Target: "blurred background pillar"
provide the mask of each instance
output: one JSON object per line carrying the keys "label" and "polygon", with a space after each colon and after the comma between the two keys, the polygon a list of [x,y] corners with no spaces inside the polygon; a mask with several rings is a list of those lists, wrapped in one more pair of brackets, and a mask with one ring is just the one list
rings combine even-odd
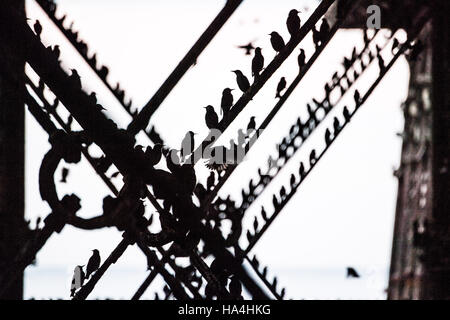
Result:
{"label": "blurred background pillar", "polygon": [[431,228],[427,231],[427,235],[430,240],[426,247],[425,271],[428,279],[424,284],[424,299],[450,299],[450,185],[449,164],[450,142],[450,24],[448,14],[450,10],[450,2],[446,0],[437,0],[433,6],[433,31],[432,35],[433,45],[433,93],[432,98],[433,106],[432,140],[433,166],[432,173],[433,187]]}
{"label": "blurred background pillar", "polygon": [[[11,10],[23,16],[23,20],[25,24],[25,7],[24,0],[2,0],[0,11],[0,141],[0,277],[2,277],[6,268],[12,267],[11,262],[24,243],[27,232],[24,216],[24,98],[25,87],[24,78],[25,59],[20,48],[22,40],[16,38],[14,26],[8,14]],[[23,276],[4,292],[0,299],[23,299]]]}

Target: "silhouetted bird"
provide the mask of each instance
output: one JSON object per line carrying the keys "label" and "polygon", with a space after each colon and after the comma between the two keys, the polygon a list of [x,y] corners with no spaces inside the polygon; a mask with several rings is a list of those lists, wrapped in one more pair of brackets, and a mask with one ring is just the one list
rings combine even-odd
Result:
{"label": "silhouetted bird", "polygon": [[310,154],[310,157],[309,158],[311,166],[314,165],[317,159],[316,158],[316,153],[315,149],[313,149]]}
{"label": "silhouetted bird", "polygon": [[361,103],[361,98],[360,94],[358,90],[355,90],[354,95],[354,100],[357,106],[358,105]]}
{"label": "silhouetted bird", "polygon": [[334,117],[333,122],[333,128],[335,133],[338,133],[336,132],[340,131],[341,127],[339,120],[337,117]]}
{"label": "silhouetted bird", "polygon": [[222,93],[221,106],[221,112],[225,115],[227,115],[233,105],[233,98],[232,91],[235,89],[225,88]]}
{"label": "silhouetted bird", "polygon": [[195,141],[194,137],[195,133],[191,131],[188,131],[183,139],[181,144],[180,155],[183,162],[184,162],[186,156],[190,155],[194,151],[195,145]]}
{"label": "silhouetted bird", "polygon": [[268,219],[268,217],[264,207],[261,207],[261,216],[266,222]]}
{"label": "silhouetted bird", "polygon": [[284,186],[282,186],[280,190],[280,196],[281,200],[285,200],[284,199],[286,196],[286,190]]}
{"label": "silhouetted bird", "polygon": [[299,11],[295,9],[292,9],[289,13],[288,18],[286,24],[287,24],[287,28],[292,38],[294,36],[299,32],[301,23],[300,18],[298,15]]}
{"label": "silhouetted bird", "polygon": [[246,76],[239,70],[235,70],[231,72],[234,72],[236,75],[237,83],[240,90],[244,93],[246,93],[250,87],[250,84]]}
{"label": "silhouetted bird", "polygon": [[245,45],[242,45],[238,46],[239,49],[243,49],[247,52],[244,54],[248,55],[252,54],[251,53],[255,48],[252,43],[252,42],[249,43]]}
{"label": "silhouetted bird", "polygon": [[344,57],[343,64],[344,68],[347,70],[352,66],[352,62],[346,57]]}
{"label": "silhouetted bird", "polygon": [[412,47],[411,51],[409,54],[409,59],[412,61],[414,61],[418,60],[419,56],[422,52],[424,50],[425,46],[421,40],[418,40]]}
{"label": "silhouetted bird", "polygon": [[241,146],[245,144],[246,136],[241,128],[240,130],[239,128],[238,133],[238,145]]}
{"label": "silhouetted bird", "polygon": [[281,98],[281,91],[283,91],[286,87],[286,82],[285,77],[282,77],[279,82],[277,86],[276,98]]}
{"label": "silhouetted bird", "polygon": [[61,174],[61,178],[60,182],[62,183],[66,183],[67,181],[67,177],[69,173],[69,169],[64,167],[65,168],[62,168]]}
{"label": "silhouetted bird", "polygon": [[212,189],[214,187],[215,183],[215,173],[213,170],[208,177],[207,180],[207,189],[208,191]]}
{"label": "silhouetted bird", "polygon": [[331,133],[329,129],[327,127],[325,134],[325,141],[327,146],[330,145],[331,141]]}
{"label": "silhouetted bird", "polygon": [[42,27],[39,21],[40,20],[36,20],[34,26],[34,30],[38,38],[40,39],[40,38],[42,31]]}
{"label": "silhouetted bird", "polygon": [[86,279],[88,279],[92,273],[96,271],[99,268],[101,259],[100,258],[99,251],[96,249],[93,250],[93,253],[88,262],[86,269]]}
{"label": "silhouetted bird", "polygon": [[358,278],[360,277],[356,270],[355,269],[351,267],[347,267],[347,278]]}
{"label": "silhouetted bird", "polygon": [[312,35],[313,41],[315,45],[316,49],[321,45],[321,36],[320,31],[315,28],[317,27],[313,27],[312,30]]}
{"label": "silhouetted bird", "polygon": [[313,125],[316,121],[315,113],[312,109],[311,105],[308,102],[307,105],[307,111],[309,115],[309,120],[313,122]]}
{"label": "silhouetted bird", "polygon": [[67,126],[69,130],[71,130],[72,122],[73,124],[73,119],[74,119],[72,115],[69,115],[68,118],[66,125]]}
{"label": "silhouetted bird", "polygon": [[264,58],[262,54],[260,46],[255,49],[255,54],[252,61],[252,76],[256,78],[260,75],[260,73],[264,67]]}
{"label": "silhouetted bird", "polygon": [[273,49],[278,53],[285,47],[285,43],[282,37],[276,32],[271,32],[273,33],[269,34],[271,37],[271,39],[270,39]]}
{"label": "silhouetted bird", "polygon": [[230,293],[233,297],[239,299],[241,298],[242,290],[242,285],[239,280],[236,276],[232,276],[229,285],[228,285]]}
{"label": "silhouetted bird", "polygon": [[300,53],[298,57],[298,64],[300,71],[303,68],[306,62],[306,60],[305,51],[302,49],[300,49]]}
{"label": "silhouetted bird", "polygon": [[328,23],[327,19],[323,18],[325,19],[322,19],[322,23],[320,26],[320,40],[323,44],[325,42],[328,36],[328,34],[330,31],[330,26]]}
{"label": "silhouetted bird", "polygon": [[274,209],[277,209],[279,206],[279,202],[277,197],[275,196],[277,195],[273,195],[272,204],[273,202]]}
{"label": "silhouetted bird", "polygon": [[80,77],[78,73],[75,69],[71,69],[72,73],[70,76],[70,81],[74,82],[73,83],[78,89],[81,88],[81,82]]}
{"label": "silhouetted bird", "polygon": [[42,220],[41,216],[40,218],[39,216],[36,220],[36,224],[35,225],[37,230],[39,228]]}
{"label": "silhouetted bird", "polygon": [[162,155],[162,150],[163,146],[160,144],[155,144],[153,148],[149,146],[147,146],[145,153],[146,160],[148,161],[151,166],[155,166],[156,165],[160,162]]}
{"label": "silhouetted bird", "polygon": [[327,101],[329,99],[330,91],[331,93],[331,88],[329,84],[327,82],[324,86],[324,89]]}
{"label": "silhouetted bird", "polygon": [[365,28],[363,31],[363,40],[366,45],[369,41],[368,30],[368,28]]}
{"label": "silhouetted bird", "polygon": [[52,49],[54,56],[55,54],[56,59],[58,60],[60,56],[60,49],[59,45],[56,45],[53,47],[53,51]]}
{"label": "silhouetted bird", "polygon": [[343,115],[346,122],[349,122],[351,120],[351,116],[349,111],[347,107],[348,106],[344,106],[343,111]]}
{"label": "silhouetted bird", "polygon": [[119,171],[115,172],[110,176],[111,179],[114,178],[118,177],[120,173]]}
{"label": "silhouetted bird", "polygon": [[216,129],[218,126],[218,117],[215,111],[213,106],[209,105],[206,108],[205,106],[206,111],[205,118],[205,122],[208,128],[211,129]]}
{"label": "silhouetted bird", "polygon": [[357,58],[357,54],[356,47],[353,47],[353,49],[351,55],[351,61],[354,62]]}
{"label": "silhouetted bird", "polygon": [[255,118],[253,115],[250,119],[250,120],[247,126],[247,134],[251,133],[251,131],[255,130],[256,127]]}
{"label": "silhouetted bird", "polygon": [[92,105],[96,105],[97,103],[97,97],[95,92],[91,92],[89,96],[89,100]]}
{"label": "silhouetted bird", "polygon": [[296,183],[296,179],[294,174],[291,174],[290,179],[290,185],[292,189],[294,187]]}
{"label": "silhouetted bird", "polygon": [[303,162],[300,162],[299,173],[301,180],[304,177],[306,172],[305,173],[305,168]]}
{"label": "silhouetted bird", "polygon": [[394,51],[399,48],[400,44],[397,38],[394,38],[392,45],[391,51],[393,55],[394,53]]}
{"label": "silhouetted bird", "polygon": [[379,55],[377,56],[379,68],[380,69],[380,73],[383,73],[385,70],[385,64],[383,59],[381,55]]}
{"label": "silhouetted bird", "polygon": [[76,290],[77,290],[83,286],[85,279],[85,274],[83,270],[83,266],[76,266],[74,270],[74,272],[71,285],[71,291],[70,295],[72,298],[75,294]]}
{"label": "silhouetted bird", "polygon": [[255,215],[254,219],[253,226],[255,233],[258,229],[258,227],[259,225],[257,217]]}

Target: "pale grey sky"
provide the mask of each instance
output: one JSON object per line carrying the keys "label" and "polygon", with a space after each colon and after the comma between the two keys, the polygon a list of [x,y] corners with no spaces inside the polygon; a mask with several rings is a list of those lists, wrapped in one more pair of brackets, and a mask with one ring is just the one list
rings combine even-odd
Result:
{"label": "pale grey sky", "polygon": [[[401,141],[395,134],[402,130],[403,120],[400,105],[407,93],[409,71],[406,60],[401,58],[321,161],[255,248],[261,262],[278,272],[280,285],[287,285],[288,297],[299,298],[315,297],[313,293],[290,288],[292,274],[305,268],[342,270],[342,277],[347,266],[352,265],[366,275],[376,270],[385,270],[389,266],[397,183],[391,172],[399,164]],[[74,27],[97,55],[99,62],[109,66],[111,83],[118,79],[136,106],[144,105],[222,7],[224,1],[199,0],[183,1],[107,1],[101,0],[61,1],[59,6],[68,14],[67,22],[75,21]],[[218,112],[222,88],[236,87],[235,77],[229,70],[240,69],[250,77],[251,58],[235,47],[253,40],[262,48],[267,64],[274,55],[267,34],[276,29],[287,40],[285,21],[290,8],[302,8],[311,1],[272,1],[246,0],[204,52],[196,65],[187,73],[151,120],[168,145],[177,148],[187,130],[192,130],[205,137],[204,106],[212,104]],[[228,181],[220,195],[230,194],[240,203],[241,187],[246,187],[250,178],[255,177],[258,166],[264,166],[269,155],[275,153],[277,144],[286,134],[299,115],[305,116],[305,104],[315,97],[322,97],[323,85],[340,66],[344,55],[350,55],[353,45],[362,46],[361,32],[356,31],[340,31],[269,126],[248,157]],[[92,248],[98,248],[103,259],[120,242],[120,233],[114,228],[92,232],[80,231],[68,226],[59,234],[53,236],[38,256],[38,265],[30,267],[37,276],[47,268],[64,268],[69,276],[75,265],[86,263]],[[43,40],[45,44],[60,44],[65,69],[78,68],[86,92],[94,90],[112,118],[125,128],[130,120],[111,95],[32,0],[27,0],[28,17],[39,18],[44,27]],[[41,201],[38,191],[38,169],[43,156],[48,149],[47,137],[28,114],[27,119],[27,162],[26,215],[32,219],[48,214],[48,206]],[[88,217],[101,213],[102,199],[109,192],[85,161],[76,167],[71,165],[67,184],[58,186],[60,195],[75,192],[82,200],[81,215]],[[223,139],[227,142],[237,129],[246,126],[251,115],[255,115],[258,125],[275,104],[275,88],[281,76],[285,76],[289,84],[297,74],[296,54],[290,57],[226,132]],[[248,211],[248,226],[263,204],[271,211],[272,193],[288,183],[291,172],[297,172],[299,160],[307,161],[311,148],[323,149],[323,130],[332,123],[332,114],[289,163],[260,199]],[[132,269],[145,279],[145,258],[136,248],[130,248],[113,268]],[[376,289],[360,286],[354,296],[380,297],[388,279],[382,277]],[[363,93],[379,74],[375,65],[357,84]],[[339,297],[340,288],[322,281],[319,272],[310,280],[325,291],[331,291]],[[137,288],[140,282],[132,278],[127,288],[113,295],[125,298]],[[28,282],[29,291],[38,294],[39,279]],[[313,48],[309,37],[300,44],[311,56]],[[353,105],[351,92],[338,109],[339,114],[344,104]],[[204,179],[209,172],[198,165],[198,176]],[[60,296],[69,286],[65,282],[54,296]],[[111,288],[96,292],[99,296],[115,288],[110,278]],[[305,21],[310,12],[300,15]],[[343,283],[342,291],[351,294]],[[175,20],[177,27],[170,27]],[[384,41],[382,34],[379,43]]]}

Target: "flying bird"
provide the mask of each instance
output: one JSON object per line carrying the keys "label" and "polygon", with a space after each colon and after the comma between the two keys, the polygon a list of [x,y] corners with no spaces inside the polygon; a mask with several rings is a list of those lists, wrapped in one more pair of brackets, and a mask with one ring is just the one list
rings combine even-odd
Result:
{"label": "flying bird", "polygon": [[360,276],[356,270],[352,267],[347,267],[347,278],[359,278]]}
{"label": "flying bird", "polygon": [[286,81],[285,77],[282,77],[279,82],[277,86],[277,92],[275,97],[277,98],[281,98],[281,91],[283,91],[286,87]]}
{"label": "flying bird", "polygon": [[250,84],[246,76],[239,70],[238,70],[231,71],[236,74],[237,83],[240,90],[244,93],[245,93],[249,90],[250,86]]}
{"label": "flying bird", "polygon": [[285,46],[285,43],[283,39],[278,33],[274,31],[270,34],[271,38],[270,40],[273,48],[278,54]]}
{"label": "flying bird", "polygon": [[301,23],[300,19],[301,18],[297,15],[301,12],[295,9],[292,9],[289,13],[288,18],[286,24],[287,24],[287,28],[292,38],[294,36],[299,32]]}
{"label": "flying bird", "polygon": [[36,20],[34,26],[34,30],[38,38],[40,39],[40,38],[42,31],[42,27],[39,21],[40,20]]}
{"label": "flying bird", "polygon": [[59,181],[62,183],[66,183],[67,181],[67,177],[69,173],[69,169],[64,167],[65,168],[62,168],[61,176],[61,180]]}
{"label": "flying bird", "polygon": [[259,76],[261,74],[260,73],[264,67],[264,58],[262,54],[260,46],[255,49],[255,54],[253,59],[252,62],[252,76],[255,78]]}
{"label": "flying bird", "polygon": [[222,93],[221,106],[221,110],[222,114],[227,115],[233,105],[233,98],[232,91],[235,89],[225,88]]}
{"label": "flying bird", "polygon": [[237,46],[240,49],[244,49],[245,51],[245,55],[250,55],[251,53],[255,48],[256,47],[254,47],[252,42],[247,43],[249,44]]}
{"label": "flying bird", "polygon": [[93,253],[88,262],[86,269],[86,279],[88,279],[92,273],[99,269],[101,259],[99,253],[100,252],[96,249],[93,250]]}
{"label": "flying bird", "polygon": [[213,106],[209,105],[206,108],[205,106],[206,111],[205,118],[205,122],[208,128],[211,129],[217,129],[218,127],[218,116],[215,111]]}

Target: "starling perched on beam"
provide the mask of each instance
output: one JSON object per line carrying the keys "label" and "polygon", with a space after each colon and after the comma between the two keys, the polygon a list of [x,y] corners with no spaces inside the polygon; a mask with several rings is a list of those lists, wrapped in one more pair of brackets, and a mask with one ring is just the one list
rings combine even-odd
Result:
{"label": "starling perched on beam", "polygon": [[270,40],[273,48],[278,54],[285,46],[285,43],[283,39],[278,33],[274,31],[270,34],[271,38]]}
{"label": "starling perched on beam", "polygon": [[259,47],[258,46],[255,50],[255,54],[253,59],[252,62],[252,76],[255,78],[257,78],[264,67],[264,58],[261,52],[261,48]]}
{"label": "starling perched on beam", "polygon": [[160,144],[155,144],[153,148],[152,149],[149,145],[146,149],[145,154],[146,158],[149,162],[151,166],[154,166],[158,164],[162,157],[162,150],[163,146]]}
{"label": "starling perched on beam", "polygon": [[40,38],[42,31],[42,27],[39,21],[40,20],[36,20],[34,26],[34,30],[38,38],[40,39]]}
{"label": "starling perched on beam", "polygon": [[256,127],[255,118],[253,115],[250,119],[250,120],[247,127],[247,134],[248,134],[255,130]]}
{"label": "starling perched on beam", "polygon": [[250,87],[250,84],[246,76],[239,70],[237,70],[231,71],[236,74],[237,83],[240,90],[244,93],[246,93]]}
{"label": "starling perched on beam", "polygon": [[195,143],[194,137],[195,133],[191,131],[188,131],[182,141],[181,146],[180,155],[183,162],[184,162],[185,157],[189,155],[194,151]]}
{"label": "starling perched on beam", "polygon": [[93,250],[93,253],[88,262],[86,269],[86,279],[88,279],[92,273],[99,269],[101,259],[99,253],[100,252],[96,249]]}
{"label": "starling perched on beam", "polygon": [[235,89],[225,88],[222,93],[221,106],[221,112],[225,115],[227,115],[233,105],[233,98],[232,91]]}
{"label": "starling perched on beam", "polygon": [[287,24],[287,28],[292,38],[293,37],[299,32],[301,23],[298,13],[300,13],[301,12],[295,9],[292,9],[289,13],[289,15],[286,24]]}
{"label": "starling perched on beam", "polygon": [[74,273],[71,284],[71,291],[70,295],[72,298],[75,294],[76,290],[77,290],[83,286],[85,279],[85,274],[83,270],[83,266],[76,266],[74,270]]}
{"label": "starling perched on beam", "polygon": [[306,58],[304,49],[300,49],[300,53],[298,57],[298,63],[300,71],[303,67],[304,67],[306,62]]}
{"label": "starling perched on beam", "polygon": [[80,77],[77,71],[78,70],[72,69],[71,68],[72,74],[70,75],[70,79],[76,87],[77,89],[81,89],[81,82]]}
{"label": "starling perched on beam", "polygon": [[277,86],[277,92],[275,97],[277,98],[281,98],[281,91],[283,91],[286,87],[286,82],[285,77],[282,77],[279,82]]}
{"label": "starling perched on beam", "polygon": [[206,111],[205,118],[205,122],[208,128],[211,129],[217,129],[218,127],[218,116],[215,111],[213,106],[209,105],[206,108],[205,106]]}

